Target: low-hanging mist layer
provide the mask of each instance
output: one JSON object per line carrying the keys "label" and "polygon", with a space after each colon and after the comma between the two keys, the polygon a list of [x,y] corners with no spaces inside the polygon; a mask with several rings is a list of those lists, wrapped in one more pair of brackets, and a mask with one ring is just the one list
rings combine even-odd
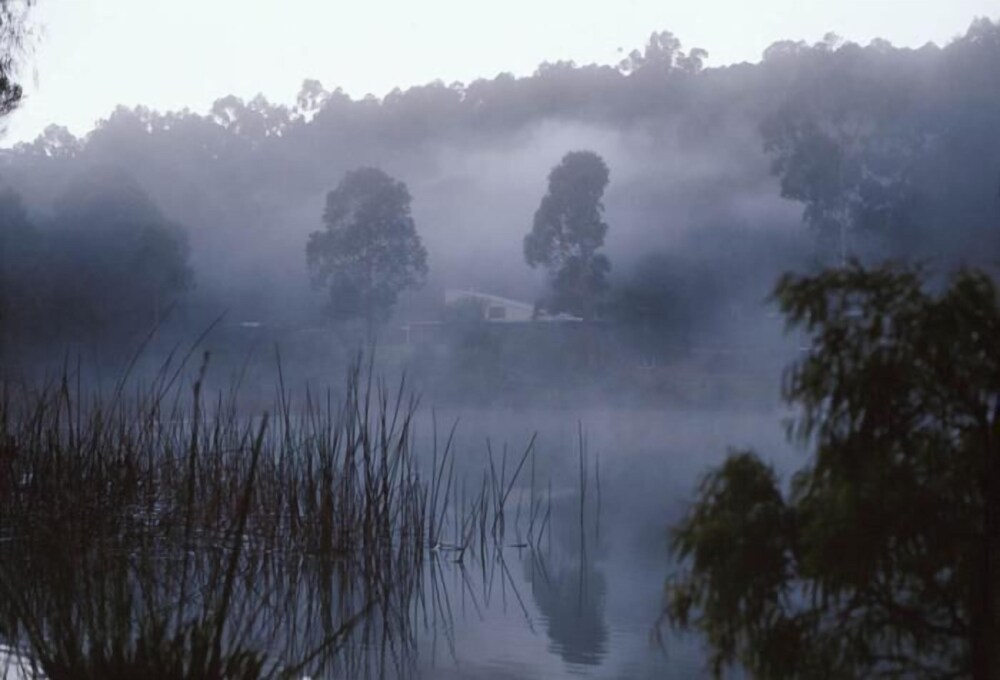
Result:
{"label": "low-hanging mist layer", "polygon": [[[1000,144],[996,140],[1000,93],[991,83],[1000,60],[1000,24],[978,19],[965,36],[947,46],[900,50],[878,40],[864,47],[830,38],[820,43],[782,42],[767,49],[761,62],[704,70],[699,49],[685,53],[670,33],[654,34],[646,48],[617,66],[544,64],[529,78],[504,75],[463,85],[436,83],[358,100],[306,80],[295,107],[223,96],[207,114],[118,108],[83,139],[53,125],[36,140],[4,152],[0,177],[28,209],[20,211],[14,194],[6,194],[5,259],[30,237],[43,240],[34,276],[59,278],[59,259],[43,255],[69,232],[120,242],[101,226],[120,218],[118,200],[133,206],[150,198],[143,224],[159,225],[144,242],[159,264],[137,268],[156,271],[153,312],[124,314],[132,325],[145,325],[174,299],[194,318],[208,318],[225,308],[233,319],[305,327],[322,323],[323,295],[310,288],[304,257],[305,240],[319,225],[325,195],[350,169],[372,165],[405,182],[413,198],[413,215],[429,256],[430,277],[426,288],[403,297],[397,319],[436,319],[445,288],[476,289],[533,302],[541,296],[545,279],[525,265],[521,243],[545,188],[546,174],[568,150],[591,149],[604,159],[612,172],[605,203],[612,282],[607,318],[652,319],[687,328],[710,322],[735,307],[759,309],[779,272],[838,260],[839,256],[929,258],[941,265],[994,262],[998,251]],[[112,207],[74,212],[66,197],[80,194]],[[87,297],[86,280],[75,277],[74,295]],[[3,305],[16,308],[23,296],[7,294]],[[19,268],[7,264],[3,276],[16,276]]]}

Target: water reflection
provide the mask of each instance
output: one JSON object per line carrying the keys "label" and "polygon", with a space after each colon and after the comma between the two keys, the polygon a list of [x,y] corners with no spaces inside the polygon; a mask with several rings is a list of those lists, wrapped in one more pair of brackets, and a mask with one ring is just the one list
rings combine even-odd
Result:
{"label": "water reflection", "polygon": [[[244,421],[179,420],[175,430],[141,429],[137,434],[161,448],[132,462],[130,451],[102,454],[80,470],[69,455],[22,459],[26,481],[0,501],[0,646],[47,654],[47,668],[92,652],[93,641],[111,636],[120,649],[136,657],[138,644],[157,643],[150,662],[162,663],[169,651],[190,654],[206,630],[214,631],[225,656],[242,655],[251,670],[262,659],[267,665],[261,676],[360,678],[455,678],[661,677],[664,660],[647,647],[666,567],[657,547],[666,513],[658,506],[664,483],[638,464],[606,476],[609,504],[601,517],[597,462],[550,446],[536,461],[532,448],[488,448],[483,466],[470,454],[451,470],[455,457],[433,456],[426,473],[409,455],[409,441],[386,417],[388,445],[367,455],[364,447],[383,440],[362,423],[343,428],[343,440],[331,438],[323,421],[304,430],[293,421],[262,441],[261,471],[251,485],[252,464],[245,459]],[[53,428],[52,438],[74,454],[89,441],[74,431]],[[198,459],[186,453],[198,425]],[[132,476],[120,476],[121,461],[139,467]],[[214,618],[225,601],[227,615],[221,623]],[[94,437],[114,429],[101,424]],[[677,669],[676,647],[669,667]]]}
{"label": "water reflection", "polygon": [[392,555],[382,555],[383,567],[375,573],[347,560],[332,560],[249,551],[237,556],[232,550],[202,545],[185,559],[183,553],[110,543],[55,545],[19,541],[6,543],[0,557],[0,636],[9,648],[31,650],[22,656],[37,664],[50,680],[133,676],[138,670],[152,677],[217,677],[253,679],[271,677],[404,677],[414,664],[410,620],[397,614],[411,609],[415,583]]}
{"label": "water reflection", "polygon": [[608,652],[608,628],[605,609],[608,587],[604,573],[598,566],[598,557],[602,555],[604,545],[601,540],[601,506],[599,457],[590,458],[587,441],[580,426],[578,433],[578,488],[555,507],[555,521],[549,534],[548,549],[544,556],[531,561],[528,576],[534,600],[546,620],[551,649],[567,663],[585,666],[600,666]]}
{"label": "water reflection", "polygon": [[[589,529],[581,539],[574,498],[554,507],[550,533],[536,547],[492,546],[481,554],[467,553],[460,562],[457,551],[445,547],[425,552],[415,572],[405,565],[406,555],[361,561],[260,553],[248,544],[234,583],[232,627],[223,644],[246,643],[250,649],[267,651],[268,658],[297,661],[313,678],[553,678],[580,674],[592,677],[659,677],[663,659],[633,666],[648,655],[644,642],[654,615],[636,610],[634,627],[623,640],[621,616],[611,622],[612,588],[617,602],[647,587],[646,601],[652,602],[659,589],[660,565],[644,565],[635,572],[650,574],[649,582],[630,585],[636,575],[628,574],[624,588],[620,565]],[[157,606],[167,611],[181,598],[182,555],[160,547],[147,553],[142,545],[95,546],[53,561],[49,549],[20,552],[20,570],[12,543],[7,542],[3,569],[9,584],[16,582],[33,610],[30,620],[52,627],[84,616],[109,622],[116,611],[126,612],[124,622],[140,619]],[[188,568],[185,616],[193,620],[224,581],[227,550],[202,546]],[[5,640],[22,643],[27,630],[23,628]],[[101,609],[84,603],[105,601]],[[16,619],[7,613],[0,622]]]}
{"label": "water reflection", "polygon": [[526,560],[526,577],[530,583],[532,596],[546,622],[552,649],[567,663],[594,666],[599,665],[607,653],[608,639],[608,627],[605,617],[605,604],[607,593],[607,583],[603,574],[585,556],[581,556],[576,565],[562,564],[549,570],[545,569],[543,560]]}

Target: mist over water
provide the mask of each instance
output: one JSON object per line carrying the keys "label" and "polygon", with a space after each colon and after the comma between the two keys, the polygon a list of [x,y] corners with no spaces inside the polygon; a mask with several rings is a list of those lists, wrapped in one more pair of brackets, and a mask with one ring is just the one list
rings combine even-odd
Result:
{"label": "mist over water", "polygon": [[[788,333],[771,294],[781,275],[892,260],[926,265],[932,286],[957,267],[979,267],[995,278],[1000,259],[1000,203],[997,199],[1000,26],[984,18],[948,45],[908,49],[838,40],[775,43],[758,63],[705,69],[702,55],[663,32],[617,66],[544,64],[530,77],[499,76],[463,84],[432,83],[361,100],[307,79],[295,107],[222,95],[208,114],[119,107],[82,139],[57,126],[0,153],[0,510],[0,549],[14,566],[0,572],[0,676],[6,649],[32,659],[54,638],[92,653],[93,626],[133,652],[132,618],[150,622],[149,639],[175,629],[183,652],[216,634],[235,659],[263,659],[277,675],[295,667],[297,677],[612,678],[697,677],[706,671],[705,641],[664,627],[664,587],[674,570],[669,530],[686,516],[702,479],[734,450],[755,450],[785,488],[807,459],[785,429],[796,410],[782,401],[787,366],[817,351],[805,332]],[[178,564],[205,592],[191,599]],[[60,548],[61,531],[82,540]]]}

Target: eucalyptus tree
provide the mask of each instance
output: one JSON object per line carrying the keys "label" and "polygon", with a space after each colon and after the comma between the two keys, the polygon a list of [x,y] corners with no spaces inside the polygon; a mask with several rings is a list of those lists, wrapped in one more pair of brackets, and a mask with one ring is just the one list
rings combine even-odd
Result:
{"label": "eucalyptus tree", "polygon": [[370,340],[377,324],[387,318],[401,291],[422,285],[427,275],[427,253],[417,232],[410,208],[411,197],[406,185],[376,168],[360,168],[347,173],[335,189],[328,193],[323,217],[324,229],[311,233],[306,248],[307,263],[315,286],[328,288],[330,314],[337,319],[364,319]]}
{"label": "eucalyptus tree", "polygon": [[548,179],[548,190],[534,216],[532,229],[524,238],[524,256],[530,267],[544,266],[549,272],[552,294],[547,304],[550,312],[570,312],[588,320],[593,319],[600,296],[608,289],[609,259],[600,251],[609,226],[604,222],[603,195],[609,181],[609,170],[602,157],[591,151],[569,152],[550,173]]}

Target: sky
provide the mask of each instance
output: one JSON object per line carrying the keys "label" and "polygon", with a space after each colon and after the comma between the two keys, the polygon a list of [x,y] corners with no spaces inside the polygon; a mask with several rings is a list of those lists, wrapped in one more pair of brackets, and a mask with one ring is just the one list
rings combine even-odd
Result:
{"label": "sky", "polygon": [[465,82],[506,72],[527,76],[543,61],[572,60],[578,63],[616,63],[630,50],[644,45],[652,31],[671,30],[686,48],[701,47],[709,51],[708,66],[759,60],[764,48],[780,39],[802,39],[813,43],[830,31],[862,45],[879,36],[897,45],[918,47],[928,42],[944,44],[965,31],[975,16],[1000,17],[1000,0],[578,0],[129,0],[38,0],[33,13],[34,46],[24,65],[25,102],[5,122],[4,146],[36,137],[48,124],[61,124],[82,135],[117,105],[206,111],[214,100],[231,93],[248,99],[260,92],[273,101],[291,103],[304,78],[314,78],[358,97],[436,80]]}

